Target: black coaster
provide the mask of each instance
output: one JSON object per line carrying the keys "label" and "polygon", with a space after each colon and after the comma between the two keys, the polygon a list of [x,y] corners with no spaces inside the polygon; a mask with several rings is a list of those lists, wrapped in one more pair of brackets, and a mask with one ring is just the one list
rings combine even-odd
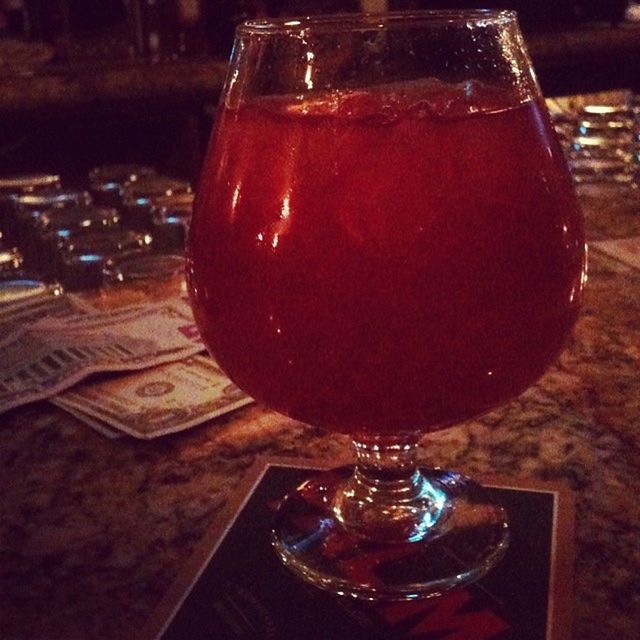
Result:
{"label": "black coaster", "polygon": [[257,471],[225,521],[210,531],[147,625],[141,637],[168,640],[403,640],[562,640],[571,638],[570,617],[573,505],[565,489],[546,485],[540,486],[513,480],[483,481],[505,507],[510,518],[511,542],[505,558],[484,578],[469,587],[452,591],[439,598],[404,602],[371,603],[335,596],[303,583],[281,564],[270,544],[270,522],[277,501],[315,471],[309,468],[286,466],[271,461]]}

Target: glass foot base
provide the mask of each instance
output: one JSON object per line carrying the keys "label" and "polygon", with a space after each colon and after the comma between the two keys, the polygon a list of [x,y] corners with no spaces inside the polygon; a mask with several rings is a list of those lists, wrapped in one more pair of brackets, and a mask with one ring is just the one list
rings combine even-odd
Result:
{"label": "glass foot base", "polygon": [[277,553],[286,566],[305,581],[331,592],[367,600],[403,600],[438,596],[452,588],[476,581],[488,572],[503,556],[508,545],[509,533],[505,512],[501,506],[493,502],[484,488],[459,473],[437,469],[421,471],[434,491],[443,497],[444,505],[420,539],[409,542],[370,541],[341,524],[334,515],[335,496],[353,472],[353,467],[345,467],[311,478],[285,497],[276,514],[272,534],[272,541]]}

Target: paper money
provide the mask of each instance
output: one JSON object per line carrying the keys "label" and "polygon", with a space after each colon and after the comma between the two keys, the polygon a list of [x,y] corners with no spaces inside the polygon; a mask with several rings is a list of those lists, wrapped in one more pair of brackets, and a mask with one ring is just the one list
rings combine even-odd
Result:
{"label": "paper money", "polygon": [[[114,429],[101,421],[85,414],[80,411],[69,406],[60,406],[63,410],[72,415],[104,436],[110,439],[118,439],[123,437],[123,433]],[[56,400],[51,400],[54,405]]]}
{"label": "paper money", "polygon": [[640,269],[640,236],[631,237],[611,240],[593,241],[589,241],[589,248],[596,249],[616,259],[621,262],[637,269]]}
{"label": "paper money", "polygon": [[251,398],[245,394],[228,379],[211,358],[203,356],[195,356],[184,360],[155,367],[141,372],[93,382],[86,382],[50,400],[53,404],[68,411],[94,428],[116,429],[139,439],[150,439],[184,430],[253,402]]}
{"label": "paper money", "polygon": [[21,328],[47,317],[63,317],[83,315],[96,311],[93,307],[73,294],[65,294],[63,295],[45,295],[14,302],[0,304],[0,336],[6,336]]}
{"label": "paper money", "polygon": [[37,400],[48,398],[70,387],[93,373],[101,372],[135,370],[183,359],[204,350],[191,315],[187,314],[185,305],[155,304],[60,318],[45,318],[22,327],[0,340],[0,351],[2,355],[2,369],[0,373],[0,412]]}

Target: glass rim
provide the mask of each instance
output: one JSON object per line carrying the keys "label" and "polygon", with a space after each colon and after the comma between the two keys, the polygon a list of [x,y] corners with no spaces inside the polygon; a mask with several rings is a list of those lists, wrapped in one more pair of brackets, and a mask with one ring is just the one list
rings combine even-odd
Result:
{"label": "glass rim", "polygon": [[299,34],[301,31],[323,33],[330,31],[337,32],[378,31],[402,27],[417,28],[430,25],[472,25],[481,26],[505,24],[517,21],[517,11],[505,9],[435,9],[433,10],[397,11],[377,13],[350,13],[263,19],[250,19],[238,25],[236,33],[240,36],[247,35],[278,35]]}

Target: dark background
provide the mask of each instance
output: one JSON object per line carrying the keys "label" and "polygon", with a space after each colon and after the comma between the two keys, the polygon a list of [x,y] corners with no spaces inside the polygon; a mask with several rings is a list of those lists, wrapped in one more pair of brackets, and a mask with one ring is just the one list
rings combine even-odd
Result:
{"label": "dark background", "polygon": [[[106,73],[111,66],[149,65],[149,76],[170,72],[177,57],[196,59],[229,57],[235,26],[244,19],[257,16],[277,16],[359,11],[359,0],[201,0],[202,17],[197,24],[186,27],[180,24],[179,0],[155,0],[153,11],[145,7],[148,0],[0,0],[0,42],[6,38],[46,42],[56,50],[52,63],[40,73],[54,73],[62,77]],[[176,175],[195,180],[212,123],[219,87],[186,95],[171,91],[152,96],[139,94],[133,85],[127,95],[74,105],[49,99],[47,106],[35,105],[13,109],[4,105],[0,94],[0,174],[45,170],[76,176],[84,175],[93,166],[109,162],[147,162]],[[640,24],[636,26],[634,46],[618,49],[615,43],[602,47],[602,38],[628,33],[635,26],[624,22],[627,0],[389,0],[390,10],[435,8],[492,7],[516,9],[526,38],[546,55],[534,61],[543,92],[548,96],[623,88],[638,89],[640,61]],[[160,48],[155,52],[134,49],[125,3],[137,1],[147,14],[145,28],[161,30]],[[567,56],[561,49],[554,53],[557,43],[575,36],[583,42],[581,55]],[[11,71],[0,64],[0,75],[11,88]],[[22,74],[15,83],[39,83],[39,73],[28,79]],[[183,31],[188,37],[189,47],[178,52]]]}

